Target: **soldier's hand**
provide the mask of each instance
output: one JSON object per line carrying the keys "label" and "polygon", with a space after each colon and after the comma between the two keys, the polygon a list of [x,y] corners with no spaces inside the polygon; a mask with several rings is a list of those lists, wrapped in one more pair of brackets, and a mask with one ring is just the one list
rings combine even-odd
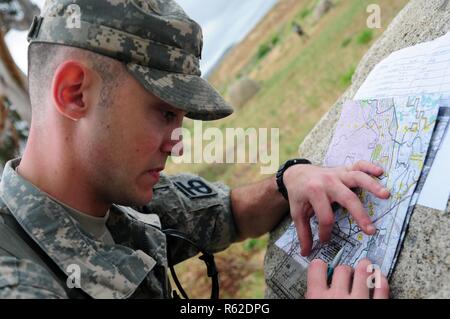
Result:
{"label": "soldier's hand", "polygon": [[[372,297],[375,299],[385,299],[389,298],[389,288],[387,280],[382,274],[380,270],[375,268],[373,273],[368,271],[371,262],[366,259],[359,262],[355,270],[348,266],[341,265],[335,268],[330,287],[327,282],[327,264],[319,259],[311,261],[308,271],[307,288],[306,298],[311,299],[366,299]],[[376,279],[373,284],[372,279]]]}
{"label": "soldier's hand", "polygon": [[316,213],[319,225],[319,237],[321,242],[327,242],[330,238],[335,220],[331,205],[336,202],[347,209],[363,232],[369,235],[375,234],[376,229],[358,197],[350,188],[362,188],[372,193],[379,198],[386,199],[390,196],[389,190],[382,187],[373,177],[383,175],[383,169],[368,162],[361,161],[349,167],[329,168],[324,168],[311,165],[295,165],[287,169],[283,179],[288,192],[291,215],[295,224],[301,247],[301,254],[305,256],[309,255],[312,247],[312,233],[310,225],[310,218]]}

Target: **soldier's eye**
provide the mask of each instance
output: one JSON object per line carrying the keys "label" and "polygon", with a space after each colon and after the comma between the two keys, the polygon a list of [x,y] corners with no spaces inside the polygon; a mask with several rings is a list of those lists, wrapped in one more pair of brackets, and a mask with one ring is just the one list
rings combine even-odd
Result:
{"label": "soldier's eye", "polygon": [[174,112],[162,110],[162,112],[163,116],[166,121],[167,122],[169,123],[176,119],[176,114]]}

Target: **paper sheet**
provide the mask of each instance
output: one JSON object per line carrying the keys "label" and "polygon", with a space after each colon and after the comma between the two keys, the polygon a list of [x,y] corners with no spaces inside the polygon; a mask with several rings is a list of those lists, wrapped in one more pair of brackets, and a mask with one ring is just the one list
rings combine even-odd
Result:
{"label": "paper sheet", "polygon": [[450,177],[448,172],[450,171],[450,130],[447,128],[446,136],[444,138],[444,142],[438,151],[435,159],[421,192],[418,200],[418,204],[439,210],[445,211],[447,206],[450,191],[448,186],[450,183]]}

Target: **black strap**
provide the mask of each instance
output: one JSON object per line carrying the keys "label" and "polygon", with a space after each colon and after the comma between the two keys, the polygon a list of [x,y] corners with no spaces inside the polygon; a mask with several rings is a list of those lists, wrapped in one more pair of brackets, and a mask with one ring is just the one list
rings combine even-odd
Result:
{"label": "black strap", "polygon": [[[172,237],[183,240],[187,242],[203,254],[198,258],[206,263],[207,269],[207,275],[212,279],[211,299],[219,299],[219,284],[218,273],[214,259],[214,255],[210,253],[201,247],[191,240],[183,233],[177,230],[173,229],[166,229],[162,231],[169,237]],[[179,291],[185,299],[190,299],[182,287],[177,277],[174,267],[173,262],[170,260],[171,256],[168,245],[168,250],[169,266],[173,279]],[[173,294],[175,299],[179,299],[178,295],[174,290]]]}
{"label": "black strap", "polygon": [[[89,299],[93,298],[79,288],[69,288],[66,283],[68,277],[60,268],[42,249],[26,232],[12,215],[8,214],[0,214],[4,222],[3,224],[0,220],[0,247],[2,248],[15,257],[19,259],[29,259],[49,269],[58,279],[66,293],[70,299]],[[12,244],[8,238],[1,238],[1,236],[5,236],[11,231],[16,234],[38,255],[41,260],[37,260],[30,255],[19,249]]]}

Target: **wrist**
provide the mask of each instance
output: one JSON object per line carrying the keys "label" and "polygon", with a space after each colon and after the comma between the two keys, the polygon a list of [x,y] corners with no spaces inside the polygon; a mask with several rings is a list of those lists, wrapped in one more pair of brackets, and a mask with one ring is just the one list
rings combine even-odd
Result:
{"label": "wrist", "polygon": [[294,179],[298,179],[299,176],[303,174],[302,172],[306,169],[309,164],[298,164],[293,166],[292,166],[287,169],[284,174],[283,180],[284,180],[285,185],[289,185]]}
{"label": "wrist", "polygon": [[[290,176],[293,175],[292,172],[296,171],[298,168],[303,169],[305,165],[309,165],[312,163],[308,160],[304,159],[291,159],[293,160],[288,160],[288,161],[281,165],[276,175],[276,179],[278,187],[278,190],[288,202],[289,199],[285,181],[290,180]],[[297,167],[297,169],[292,168]],[[288,175],[286,173],[289,171]]]}

